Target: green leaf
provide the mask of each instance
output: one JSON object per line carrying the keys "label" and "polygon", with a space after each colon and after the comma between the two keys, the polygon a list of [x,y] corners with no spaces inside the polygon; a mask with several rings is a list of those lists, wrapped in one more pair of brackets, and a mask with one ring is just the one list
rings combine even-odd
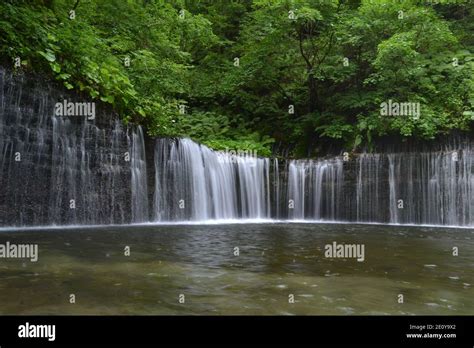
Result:
{"label": "green leaf", "polygon": [[57,73],[60,73],[61,69],[60,65],[58,63],[54,62],[50,63],[50,65],[53,71]]}
{"label": "green leaf", "polygon": [[45,58],[50,62],[54,62],[56,59],[54,52],[53,52],[49,49],[45,51],[47,52],[39,51],[38,52],[39,54]]}
{"label": "green leaf", "polygon": [[115,99],[113,95],[108,95],[110,96],[101,96],[100,99],[101,100],[108,103],[113,104],[113,103]]}
{"label": "green leaf", "polygon": [[59,74],[58,77],[61,79],[65,80],[70,78],[71,76],[72,75],[65,73],[61,73],[63,74]]}

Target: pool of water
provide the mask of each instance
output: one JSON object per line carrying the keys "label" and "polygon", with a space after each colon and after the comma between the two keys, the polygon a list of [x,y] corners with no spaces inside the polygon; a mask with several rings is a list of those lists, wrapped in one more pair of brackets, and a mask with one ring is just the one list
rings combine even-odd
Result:
{"label": "pool of water", "polygon": [[[39,244],[39,261],[0,258],[0,314],[121,314],[288,315],[417,314],[474,314],[474,229],[466,229],[400,226],[308,223],[250,223],[246,224],[182,225],[157,225],[1,231],[0,243]],[[364,262],[352,258],[329,258],[325,256],[325,245],[334,243],[341,244],[358,244],[364,246]],[[459,255],[453,256],[453,247],[458,247]],[[75,294],[75,303],[70,303],[70,294]],[[130,249],[130,256],[125,255],[127,245]],[[403,303],[399,303],[399,295],[403,295]]]}

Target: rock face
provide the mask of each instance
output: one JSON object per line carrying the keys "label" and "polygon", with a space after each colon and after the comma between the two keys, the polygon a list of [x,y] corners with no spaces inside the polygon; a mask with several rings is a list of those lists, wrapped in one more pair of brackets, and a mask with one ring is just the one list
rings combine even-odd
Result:
{"label": "rock face", "polygon": [[472,140],[458,138],[427,148],[396,148],[373,154],[364,153],[350,158],[340,156],[322,160],[283,160],[234,156],[229,153],[217,153],[188,139],[154,139],[146,137],[141,127],[124,127],[115,116],[95,105],[96,118],[91,120],[85,115],[55,116],[55,104],[66,100],[79,103],[93,102],[44,85],[39,79],[16,76],[0,67],[0,226],[12,226],[122,224],[150,221],[171,221],[221,219],[282,219],[396,223],[474,226],[474,150]]}
{"label": "rock face", "polygon": [[[22,76],[14,76],[6,70],[0,70],[0,186],[0,226],[67,224],[118,224],[138,221],[144,217],[137,212],[147,197],[132,201],[132,190],[140,190],[140,180],[136,178],[144,168],[143,134],[141,129],[129,129],[122,126],[120,122],[114,120],[113,114],[99,113],[97,119],[92,121],[80,116],[59,117],[54,115],[54,105],[66,99],[71,101],[72,97],[54,89],[41,86],[40,81]],[[85,101],[76,97],[77,102]]]}

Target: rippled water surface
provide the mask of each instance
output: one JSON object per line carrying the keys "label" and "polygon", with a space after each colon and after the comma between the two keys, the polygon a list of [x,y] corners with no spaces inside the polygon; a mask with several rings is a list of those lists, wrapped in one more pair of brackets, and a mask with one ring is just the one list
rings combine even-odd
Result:
{"label": "rippled water surface", "polygon": [[[1,231],[0,243],[38,243],[40,259],[36,263],[23,259],[0,259],[0,314],[7,314],[244,314],[339,314],[474,314],[474,231],[470,229],[369,225],[331,224],[264,223],[258,224],[126,226],[19,231]],[[329,259],[324,256],[325,244],[338,243],[365,244],[365,262],[358,262],[354,259]],[[131,256],[124,256],[125,246],[130,246]],[[404,294],[404,304],[398,303],[398,294]],[[459,247],[459,256],[453,256],[453,247]],[[70,304],[70,293],[75,295],[76,303]],[[294,295],[295,303],[289,303],[289,295]],[[185,302],[178,302],[183,293]]]}

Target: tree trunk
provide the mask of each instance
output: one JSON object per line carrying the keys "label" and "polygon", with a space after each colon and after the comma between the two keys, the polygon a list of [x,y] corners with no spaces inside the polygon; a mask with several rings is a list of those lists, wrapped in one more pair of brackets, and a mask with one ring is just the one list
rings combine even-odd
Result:
{"label": "tree trunk", "polygon": [[309,112],[311,113],[317,110],[318,110],[318,104],[317,87],[317,83],[314,77],[310,71],[309,70],[308,81],[309,102]]}

